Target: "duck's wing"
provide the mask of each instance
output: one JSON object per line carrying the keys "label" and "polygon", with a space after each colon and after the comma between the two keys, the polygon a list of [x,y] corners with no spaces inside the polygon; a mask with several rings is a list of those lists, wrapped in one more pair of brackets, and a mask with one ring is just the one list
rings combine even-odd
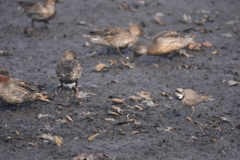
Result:
{"label": "duck's wing", "polygon": [[154,39],[161,38],[169,38],[173,37],[171,38],[178,37],[183,37],[190,34],[190,31],[194,29],[193,28],[189,28],[189,29],[174,31],[164,31],[155,36]]}
{"label": "duck's wing", "polygon": [[178,32],[179,36],[183,36],[181,37],[188,35],[189,35],[190,31],[194,29],[195,28],[188,28],[190,29],[180,30],[176,31],[177,34]]}
{"label": "duck's wing", "polygon": [[110,37],[118,35],[122,33],[128,32],[128,30],[122,27],[110,27],[112,28],[108,28],[103,30],[93,31],[89,32],[89,35],[96,36]]}
{"label": "duck's wing", "polygon": [[25,82],[22,80],[14,78],[11,78],[9,82],[16,87],[17,87],[27,90],[29,92],[35,92],[33,91],[37,92],[41,92],[41,90],[40,86],[34,83]]}
{"label": "duck's wing", "polygon": [[40,2],[32,2],[22,1],[18,0],[17,2],[20,6],[22,8],[27,12],[36,12],[34,11],[38,10],[39,6],[38,8]]}
{"label": "duck's wing", "polygon": [[178,42],[179,40],[179,42],[189,38],[191,39],[195,36],[189,33],[192,29],[191,27],[190,29],[175,31],[164,31],[155,36],[152,41],[153,44],[159,44],[167,41],[176,42],[174,41]]}
{"label": "duck's wing", "polygon": [[158,34],[158,35],[154,37],[154,39],[163,38],[176,37],[180,36],[179,35],[176,31],[164,31]]}
{"label": "duck's wing", "polygon": [[17,1],[19,4],[21,8],[23,8],[26,13],[30,15],[34,15],[39,16],[40,13],[41,15],[44,11],[46,7],[44,4],[45,3],[39,2],[29,2],[21,1]]}
{"label": "duck's wing", "polygon": [[37,3],[35,2],[31,2],[18,0],[16,2],[22,7],[30,7],[35,5]]}

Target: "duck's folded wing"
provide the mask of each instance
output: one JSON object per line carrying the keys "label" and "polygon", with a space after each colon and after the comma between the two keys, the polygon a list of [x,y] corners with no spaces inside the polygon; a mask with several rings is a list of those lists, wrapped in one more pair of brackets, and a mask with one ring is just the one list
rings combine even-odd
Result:
{"label": "duck's folded wing", "polygon": [[35,3],[37,2],[30,2],[18,0],[16,1],[21,7],[25,8],[26,7],[32,7],[37,4]]}
{"label": "duck's folded wing", "polygon": [[110,27],[112,28],[108,28],[104,30],[94,31],[89,32],[90,35],[101,36],[114,36],[120,33],[125,32],[126,32],[126,29],[121,27]]}
{"label": "duck's folded wing", "polygon": [[29,91],[30,92],[34,92],[34,91],[38,92],[42,91],[41,90],[40,86],[34,83],[25,82],[21,80],[13,78],[11,78],[10,81],[11,83],[18,87],[20,87],[25,89]]}
{"label": "duck's folded wing", "polygon": [[41,16],[42,13],[44,13],[45,8],[43,4],[40,2],[31,2],[17,1],[19,4],[21,8],[23,8],[26,13],[32,15]]}

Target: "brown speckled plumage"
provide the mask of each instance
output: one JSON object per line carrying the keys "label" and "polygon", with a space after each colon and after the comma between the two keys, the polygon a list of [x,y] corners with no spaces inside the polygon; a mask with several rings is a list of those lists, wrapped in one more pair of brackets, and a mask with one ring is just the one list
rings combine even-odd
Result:
{"label": "brown speckled plumage", "polygon": [[17,2],[19,3],[20,7],[24,9],[24,11],[27,15],[29,17],[32,19],[32,26],[34,29],[34,21],[41,21],[45,23],[47,28],[48,28],[48,20],[49,20],[55,17],[56,13],[55,4],[58,0],[47,0],[44,2],[36,1],[38,2],[27,2],[19,0]]}
{"label": "brown speckled plumage", "polygon": [[190,29],[182,31],[165,31],[160,33],[153,38],[151,42],[147,45],[139,45],[135,47],[134,51],[134,55],[135,59],[142,55],[153,55],[151,56],[159,55],[172,52],[175,51],[177,51],[185,47],[193,40],[194,36],[188,33],[189,30],[192,30]]}
{"label": "brown speckled plumage", "polygon": [[143,30],[139,25],[135,24],[131,24],[129,28],[128,29],[121,27],[112,27],[102,30],[88,32],[90,33],[88,35],[84,35],[82,36],[90,38],[91,41],[95,43],[100,44],[108,48],[118,49],[117,50],[121,56],[122,54],[120,50],[120,49],[124,48],[128,48],[132,46],[137,43],[138,39],[138,36],[142,36],[143,34]]}
{"label": "brown speckled plumage", "polygon": [[69,50],[65,52],[61,61],[58,62],[56,68],[56,74],[58,78],[59,76],[59,80],[61,84],[61,87],[63,87],[63,83],[68,84],[76,82],[76,88],[78,84],[78,79],[80,78],[81,74],[81,66],[79,62],[75,59],[77,58],[75,53],[73,51]]}

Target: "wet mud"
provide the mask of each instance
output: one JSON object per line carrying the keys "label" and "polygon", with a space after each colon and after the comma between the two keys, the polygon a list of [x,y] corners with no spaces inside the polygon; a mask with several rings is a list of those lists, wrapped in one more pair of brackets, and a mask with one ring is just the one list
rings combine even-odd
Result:
{"label": "wet mud", "polygon": [[[43,160],[50,160],[55,159],[62,160],[71,159],[82,153],[88,153],[93,154],[100,153],[106,156],[98,159],[134,160],[185,159],[240,159],[240,117],[240,85],[229,85],[230,80],[240,83],[239,73],[240,66],[239,31],[240,1],[236,0],[224,1],[204,0],[200,1],[192,0],[179,1],[175,0],[142,1],[98,0],[70,0],[56,5],[57,11],[56,17],[50,21],[49,29],[45,29],[44,23],[35,23],[35,29],[24,32],[24,27],[31,27],[31,21],[23,12],[19,10],[14,0],[2,0],[0,4],[0,40],[0,50],[8,51],[12,56],[0,56],[0,68],[8,69],[13,77],[36,83],[44,87],[48,93],[51,103],[39,101],[21,104],[19,110],[15,112],[16,106],[0,102],[0,159]],[[214,46],[210,47],[202,46],[200,51],[187,50],[188,53],[194,55],[194,59],[183,57],[176,53],[157,57],[143,56],[138,59],[134,68],[129,68],[121,64],[119,54],[114,50],[108,55],[106,48],[90,42],[86,47],[86,39],[82,35],[93,29],[100,29],[112,26],[122,26],[127,27],[129,22],[142,24],[146,37],[151,37],[162,31],[168,30],[197,29],[191,33],[196,35],[195,42],[210,42]],[[60,85],[55,73],[55,66],[67,49],[75,51],[83,68],[81,77],[79,81],[79,90],[90,93],[86,98],[77,98],[72,90],[66,88],[61,91],[56,87]],[[191,107],[187,107],[174,97],[175,88],[189,88],[203,94],[212,95],[215,100],[196,105],[192,120],[186,118],[191,111]],[[144,98],[136,100],[128,97],[135,95],[141,91],[150,92],[150,98]],[[133,48],[123,50],[125,63],[133,57]],[[109,66],[107,71],[95,72],[94,68],[100,62]],[[43,135],[57,136],[63,139],[61,146],[57,145],[55,140],[43,138]],[[123,99],[124,103],[120,104],[106,101],[113,98]],[[156,14],[166,25],[161,25],[153,19]],[[191,16],[191,21],[185,22],[183,14]],[[138,44],[143,44],[149,42],[140,37]],[[121,109],[120,113],[114,112],[113,105]],[[117,60],[117,63],[111,66],[108,60]],[[203,34],[197,30],[203,28],[207,31]],[[87,138],[99,133],[93,140]],[[98,54],[90,57],[95,50]],[[217,54],[211,53],[217,50]],[[167,93],[166,97],[162,92]]]}

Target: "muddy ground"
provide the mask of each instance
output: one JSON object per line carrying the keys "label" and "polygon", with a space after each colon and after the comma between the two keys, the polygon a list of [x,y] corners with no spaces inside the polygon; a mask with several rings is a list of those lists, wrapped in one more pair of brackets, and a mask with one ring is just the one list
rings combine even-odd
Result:
{"label": "muddy ground", "polygon": [[[92,154],[101,153],[105,155],[105,159],[129,160],[190,159],[240,159],[240,99],[240,85],[232,86],[228,84],[229,79],[240,83],[239,73],[240,65],[239,55],[240,27],[239,29],[240,0],[219,1],[209,0],[181,0],[145,0],[143,5],[141,1],[124,1],[129,8],[122,10],[118,7],[123,1],[119,0],[70,0],[56,5],[57,11],[56,17],[50,21],[50,28],[46,30],[43,23],[35,23],[36,29],[24,35],[23,28],[31,26],[31,21],[18,9],[14,0],[2,0],[0,6],[0,40],[0,50],[6,50],[13,56],[0,56],[0,67],[10,70],[12,77],[19,78],[26,81],[35,82],[45,87],[52,102],[50,103],[39,101],[22,104],[17,112],[15,110],[16,106],[0,102],[0,160],[7,160],[46,160],[56,159],[61,160],[71,159],[81,153],[88,153]],[[201,51],[187,51],[195,57],[188,58],[173,54],[169,57],[165,56],[154,57],[144,56],[138,59],[134,68],[130,69],[122,65],[119,60],[121,56],[116,52],[107,55],[104,47],[89,42],[90,46],[84,46],[87,39],[81,36],[93,29],[100,29],[117,25],[127,27],[129,22],[143,24],[146,37],[151,37],[164,30],[178,30],[190,28],[205,28],[207,33],[194,32],[196,42],[211,42],[214,47],[202,47]],[[61,58],[64,52],[69,49],[76,51],[83,68],[83,73],[79,81],[79,87],[81,91],[92,93],[89,97],[80,99],[75,97],[74,92],[66,88],[62,92],[57,89],[59,83],[55,73],[55,65]],[[180,87],[192,89],[200,93],[212,95],[215,100],[196,105],[191,121],[186,118],[191,109],[187,114],[186,107],[173,96],[175,89]],[[134,101],[128,98],[140,91],[151,92],[151,103],[145,103],[145,99]],[[41,138],[45,134],[64,138],[61,147],[52,140]],[[109,71],[99,72],[92,71],[98,62],[109,65]],[[121,115],[108,114],[108,110],[112,111],[112,105],[122,108]],[[133,56],[133,48],[123,50],[125,61]],[[124,100],[126,104],[114,104],[106,101],[112,98],[119,98]],[[160,18],[166,26],[159,25],[153,18],[155,14],[159,15],[164,14]],[[191,22],[185,22],[182,14],[191,15]],[[100,134],[90,142],[88,138],[96,133]],[[110,66],[109,59],[118,61],[115,65]],[[98,55],[91,57],[88,56],[95,51],[99,51]],[[140,37],[139,43],[147,43],[147,40]],[[78,25],[79,21],[84,21],[88,25]],[[168,97],[162,95],[162,92],[170,93]],[[204,16],[206,21],[201,24],[195,22],[201,22]],[[73,122],[66,119],[66,115],[70,116]],[[142,111],[133,107],[136,105],[140,106]],[[217,54],[211,53],[218,50]]]}

